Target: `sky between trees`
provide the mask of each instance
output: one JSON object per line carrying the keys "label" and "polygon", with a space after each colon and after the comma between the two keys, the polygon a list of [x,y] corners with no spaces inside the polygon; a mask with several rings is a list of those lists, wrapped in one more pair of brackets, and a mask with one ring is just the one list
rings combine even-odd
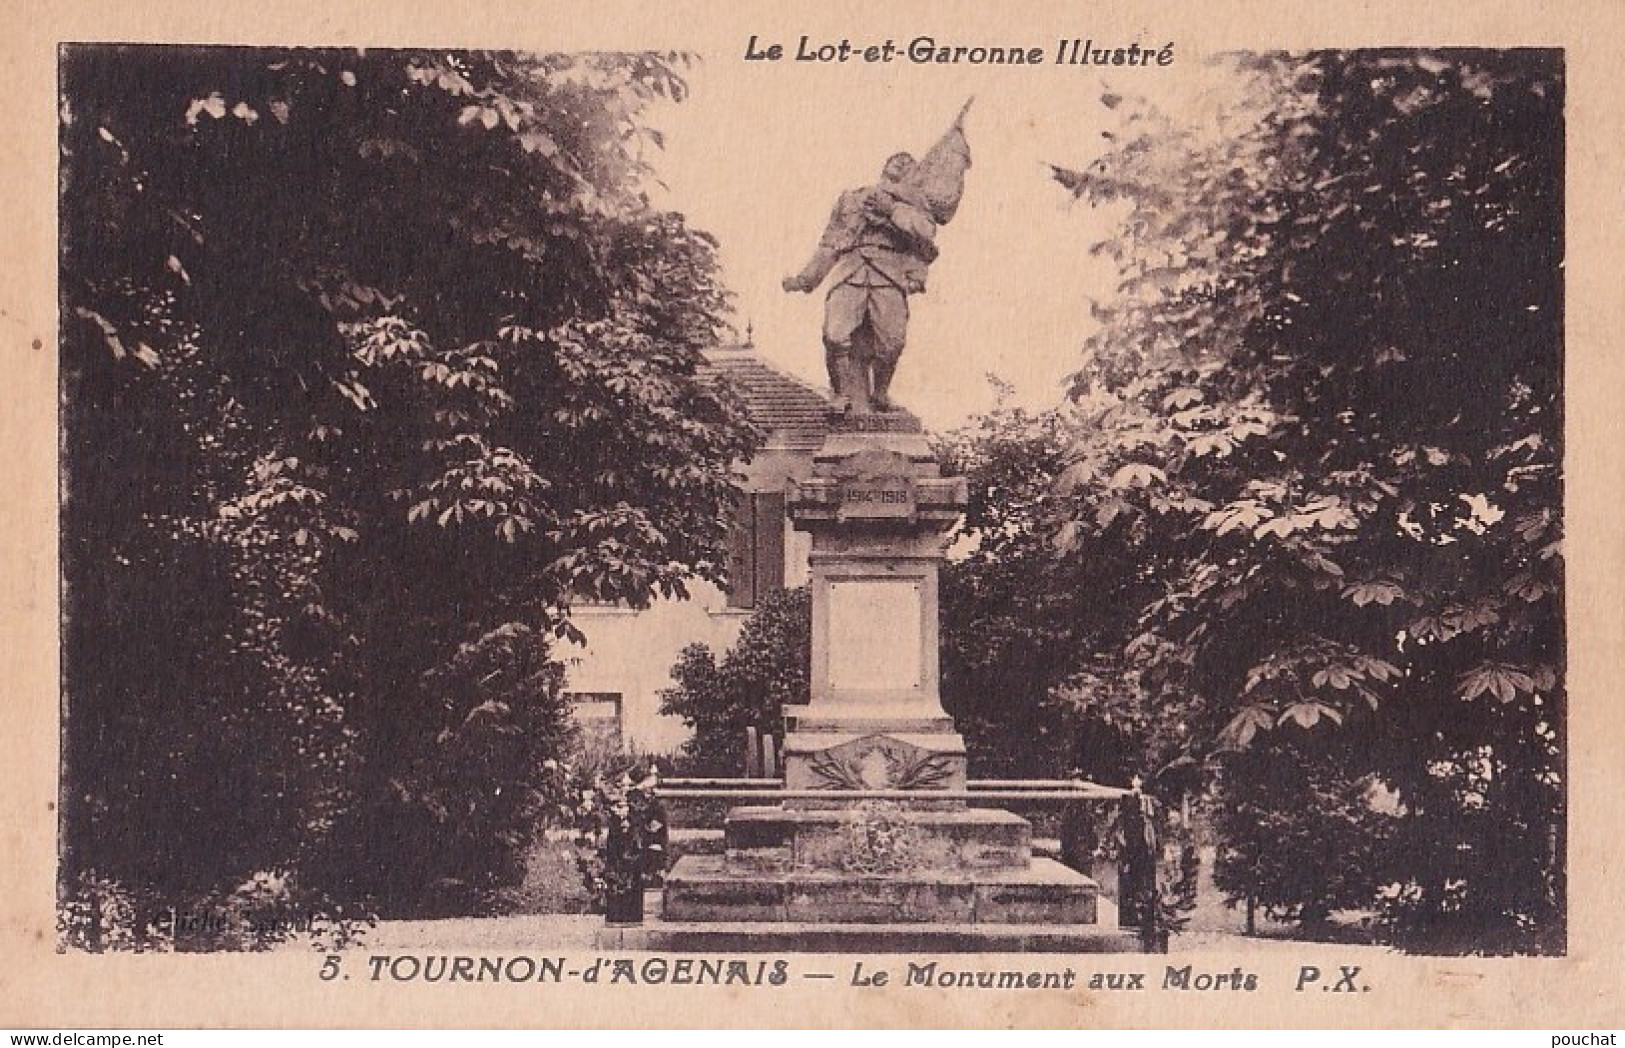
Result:
{"label": "sky between trees", "polygon": [[941,255],[931,268],[926,295],[912,298],[909,338],[897,380],[898,400],[937,430],[958,426],[996,402],[989,372],[1014,385],[1014,403],[1036,407],[1059,403],[1063,380],[1080,365],[1080,344],[1092,328],[1089,299],[1109,300],[1116,280],[1112,265],[1089,255],[1088,246],[1110,226],[1109,215],[1075,203],[1050,177],[1049,163],[1081,168],[1099,154],[1109,122],[1099,99],[1104,90],[1145,94],[1166,110],[1188,113],[1192,126],[1222,134],[1230,74],[1209,67],[1193,52],[1178,53],[1173,66],[1099,72],[1055,66],[945,67],[745,63],[741,51],[707,52],[689,73],[692,95],[651,115],[665,133],[665,151],[651,159],[669,190],[669,203],[719,239],[724,281],[734,292],[738,326],[753,325],[755,345],[766,359],[820,386],[825,382],[819,337],[824,289],[807,296],[783,293],[778,281],[805,263],[840,192],[876,181],[885,158],[900,149],[920,154],[945,130],[968,95],[977,97],[966,126],[974,160],[959,215],[938,234]]}

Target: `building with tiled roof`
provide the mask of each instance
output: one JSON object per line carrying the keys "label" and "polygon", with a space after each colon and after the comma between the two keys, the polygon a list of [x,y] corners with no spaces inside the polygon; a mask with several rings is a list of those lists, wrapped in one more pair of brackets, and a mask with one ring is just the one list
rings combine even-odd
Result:
{"label": "building with tiled roof", "polygon": [[728,384],[743,401],[754,424],[764,433],[764,444],[750,462],[741,464],[743,496],[736,510],[729,542],[729,587],[726,592],[695,582],[688,600],[663,600],[640,612],[614,605],[576,606],[571,617],[588,639],[585,649],[559,651],[569,671],[568,688],[576,695],[576,715],[583,726],[623,746],[650,753],[673,752],[689,735],[680,720],[659,715],[659,692],[671,686],[670,670],[684,646],[703,642],[719,655],[733,645],[744,619],[764,593],[807,582],[810,539],[790,527],[784,507],[788,480],[809,477],[813,453],[822,445],[826,430],[827,394],[766,362],[749,342],[708,351],[701,377]]}
{"label": "building with tiled roof", "polygon": [[767,449],[814,451],[823,443],[826,432],[827,395],[764,361],[750,344],[741,345],[718,348],[707,354],[707,361],[700,374],[704,378],[726,381],[742,396],[754,422],[767,436]]}

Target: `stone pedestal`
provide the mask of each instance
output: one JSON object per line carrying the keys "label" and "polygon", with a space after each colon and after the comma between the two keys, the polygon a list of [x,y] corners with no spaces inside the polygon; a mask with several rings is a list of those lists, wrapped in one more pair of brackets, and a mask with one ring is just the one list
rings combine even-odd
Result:
{"label": "stone pedestal", "polygon": [[[811,534],[812,650],[810,704],[788,712],[784,750],[788,790],[905,789],[928,795],[933,790],[963,790],[965,782],[964,743],[940,704],[938,578],[947,533],[957,520],[966,498],[963,478],[943,478],[917,419],[897,411],[881,415],[856,415],[835,424],[814,461],[813,478],[792,488],[788,505],[794,526]],[[792,805],[823,806],[817,801],[791,801]]]}
{"label": "stone pedestal", "polygon": [[[1132,950],[1132,939],[1115,928],[1099,928],[1099,885],[1052,859],[1034,858],[1030,823],[1011,812],[966,807],[966,749],[939,697],[938,577],[947,538],[967,499],[963,478],[943,478],[917,419],[903,412],[838,419],[815,461],[812,478],[791,489],[787,509],[796,527],[812,534],[811,697],[807,706],[787,708],[784,753],[787,798],[779,805],[737,807],[727,815],[723,855],[684,855],[667,874],[660,922],[621,946],[840,949],[914,948]],[[856,791],[895,791],[903,796],[879,801],[853,796]]]}

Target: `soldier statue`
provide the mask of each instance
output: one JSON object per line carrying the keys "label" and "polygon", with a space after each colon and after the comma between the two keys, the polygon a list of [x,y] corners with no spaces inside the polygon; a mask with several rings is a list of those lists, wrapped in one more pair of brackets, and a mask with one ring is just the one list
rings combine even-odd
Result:
{"label": "soldier statue", "polygon": [[957,210],[971,156],[962,125],[971,103],[967,101],[949,131],[918,163],[909,153],[896,153],[885,162],[880,183],[841,194],[815,253],[799,274],[783,279],[784,290],[811,293],[829,277],[823,335],[832,394],[831,411],[843,414],[893,411],[888,390],[906,340],[909,296],[924,292],[927,269],[937,255],[936,228],[950,221]]}

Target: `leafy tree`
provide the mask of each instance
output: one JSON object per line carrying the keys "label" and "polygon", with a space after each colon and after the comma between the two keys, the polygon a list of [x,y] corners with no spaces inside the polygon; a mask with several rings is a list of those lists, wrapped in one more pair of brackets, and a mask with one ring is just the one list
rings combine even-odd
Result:
{"label": "leafy tree", "polygon": [[[559,759],[572,730],[562,692],[563,668],[551,658],[546,638],[527,624],[508,623],[460,646],[457,652],[426,675],[425,686],[438,700],[434,744],[415,747],[408,760],[394,761],[391,795],[356,798],[360,806],[339,821],[341,854],[358,864],[366,860],[361,846],[376,847],[378,839],[410,861],[381,869],[373,893],[379,900],[398,900],[427,915],[454,915],[490,909],[502,889],[515,886],[524,878],[524,860],[536,830],[558,817],[565,775]],[[363,832],[353,839],[342,833],[352,826]]]}
{"label": "leafy tree", "polygon": [[[1141,602],[1146,569],[1121,546],[1101,544],[1088,556],[1056,557],[1053,487],[1065,464],[1077,419],[1064,409],[1033,413],[1003,406],[944,438],[940,453],[945,474],[966,476],[969,496],[953,559],[944,569],[942,591],[942,683],[944,704],[966,736],[972,758],[987,776],[1036,777],[1080,772],[1097,781],[1123,785],[1142,772],[1136,743],[1145,724],[1121,683],[1124,628]],[[1102,700],[1082,704],[1080,694]],[[1104,702],[1108,692],[1123,701]]]}
{"label": "leafy tree", "polygon": [[[651,206],[641,189],[658,136],[640,122],[649,103],[685,96],[679,54],[578,55],[97,46],[67,48],[62,55],[62,243],[67,739],[64,871],[95,869],[159,893],[204,887],[291,864],[337,893],[405,912],[445,895],[444,876],[474,891],[533,813],[521,798],[539,785],[526,762],[563,744],[556,680],[545,667],[548,637],[569,636],[568,603],[681,594],[687,577],[721,578],[731,464],[749,455],[755,437],[736,401],[694,379],[700,349],[715,337],[725,303],[710,239]],[[453,788],[445,777],[475,749],[492,757]],[[422,880],[407,876],[433,838],[442,850]],[[487,794],[472,814],[447,798]]]}
{"label": "leafy tree", "polygon": [[1561,450],[1563,81],[1560,56],[1550,52],[1372,52],[1253,56],[1234,61],[1244,91],[1213,134],[1177,125],[1141,102],[1102,98],[1119,115],[1108,152],[1083,170],[1057,169],[1056,176],[1076,197],[1112,210],[1118,228],[1100,244],[1122,274],[1116,298],[1101,306],[1073,398],[1086,414],[1059,478],[1057,543],[1077,554],[1113,542],[1154,564],[1158,589],[1124,650],[1148,714],[1188,728],[1193,761],[1231,750],[1292,747],[1288,733],[1353,732],[1369,747],[1369,770],[1400,797],[1393,883],[1395,938],[1414,949],[1561,950],[1564,831]]}

